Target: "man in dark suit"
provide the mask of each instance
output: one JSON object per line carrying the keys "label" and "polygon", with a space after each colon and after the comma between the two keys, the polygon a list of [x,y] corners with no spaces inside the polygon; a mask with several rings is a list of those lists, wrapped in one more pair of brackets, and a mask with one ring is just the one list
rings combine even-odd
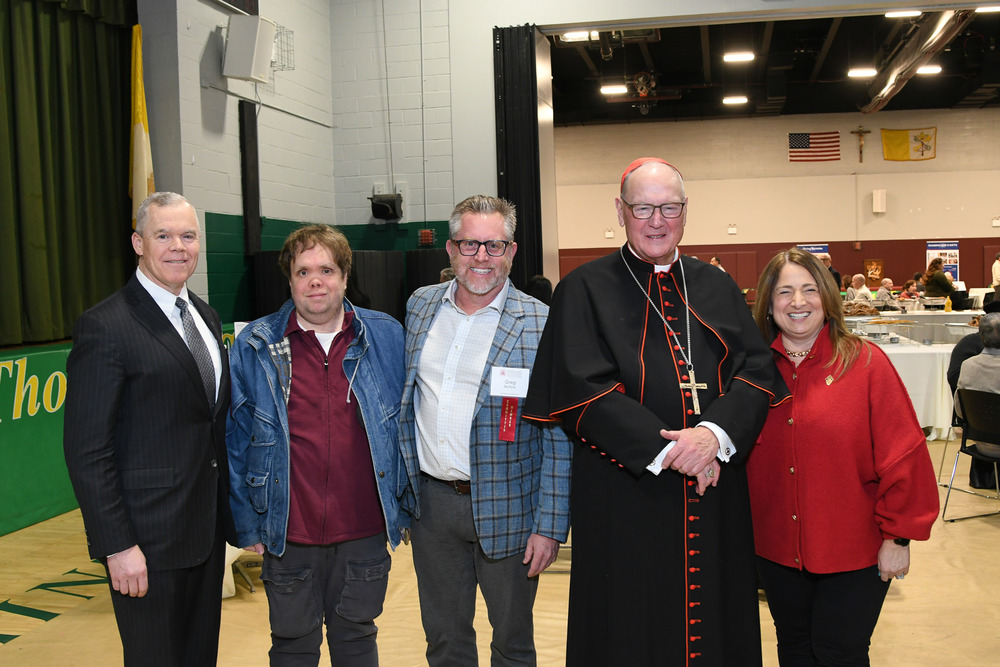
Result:
{"label": "man in dark suit", "polygon": [[230,398],[228,356],[221,343],[221,327],[217,312],[185,288],[195,269],[200,251],[198,220],[192,204],[176,193],[153,193],[140,207],[131,241],[138,258],[138,269],[127,285],[78,317],[67,365],[68,385],[65,405],[64,448],[67,465],[83,517],[91,556],[106,563],[126,665],[216,665],[226,537],[236,542],[228,501],[229,474],[224,431]]}

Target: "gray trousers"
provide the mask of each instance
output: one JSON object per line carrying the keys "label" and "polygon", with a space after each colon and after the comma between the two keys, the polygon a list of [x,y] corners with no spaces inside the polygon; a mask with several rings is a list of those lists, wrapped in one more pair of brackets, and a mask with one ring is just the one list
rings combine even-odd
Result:
{"label": "gray trousers", "polygon": [[458,495],[452,488],[421,475],[419,479],[421,519],[413,521],[411,529],[414,568],[417,578],[422,621],[428,645],[426,656],[430,667],[469,667],[479,664],[473,619],[475,614],[477,583],[482,592],[493,631],[491,646],[491,665],[535,665],[532,610],[539,578],[527,578],[528,565],[522,564],[524,552],[505,558],[493,559],[486,556],[479,543],[474,524],[470,495]]}
{"label": "gray trousers", "polygon": [[375,618],[382,613],[391,561],[384,532],[375,536],[329,545],[318,546],[288,543],[281,558],[265,552],[261,575],[268,598],[272,645],[269,655],[272,667],[318,666],[325,619],[331,664],[335,666],[374,667],[378,665]]}

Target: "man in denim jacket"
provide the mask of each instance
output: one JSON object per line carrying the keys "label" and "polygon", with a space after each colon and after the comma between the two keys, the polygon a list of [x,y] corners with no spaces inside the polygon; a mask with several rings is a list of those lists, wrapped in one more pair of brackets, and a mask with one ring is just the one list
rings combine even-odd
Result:
{"label": "man in denim jacket", "polygon": [[346,238],[332,227],[313,224],[294,231],[286,240],[278,261],[290,284],[292,298],[276,313],[252,322],[239,334],[230,353],[233,389],[227,437],[232,479],[231,503],[241,547],[262,555],[272,634],[271,665],[318,664],[325,620],[332,663],[348,665],[378,665],[375,618],[381,613],[391,561],[385,542],[395,548],[404,533],[395,489],[407,487],[396,440],[403,378],[403,330],[398,321],[383,313],[355,307],[344,298],[352,254]]}

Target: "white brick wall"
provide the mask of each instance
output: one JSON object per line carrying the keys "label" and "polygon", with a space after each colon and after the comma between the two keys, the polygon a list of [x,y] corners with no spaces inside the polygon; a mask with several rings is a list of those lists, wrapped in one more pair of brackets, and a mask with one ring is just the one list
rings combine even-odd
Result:
{"label": "white brick wall", "polygon": [[450,74],[447,0],[386,0],[384,14],[379,0],[342,0],[332,8],[333,134],[338,224],[359,224],[371,222],[370,196],[377,182],[393,193],[395,184],[405,183],[403,222],[446,219],[453,206],[451,155]]}
{"label": "white brick wall", "polygon": [[[258,133],[262,215],[269,217],[315,222],[334,222],[333,144],[332,139],[333,108],[330,43],[331,10],[329,0],[261,1],[261,16],[293,31],[295,70],[273,72],[268,85],[223,78],[221,72],[229,12],[223,6],[199,0],[139,0],[139,17],[147,37],[144,41],[147,104],[150,109],[151,136],[157,188],[180,191],[195,205],[204,225],[204,212],[242,214],[238,106],[239,99],[258,100]],[[206,263],[202,261],[190,284],[199,294],[207,294]]]}

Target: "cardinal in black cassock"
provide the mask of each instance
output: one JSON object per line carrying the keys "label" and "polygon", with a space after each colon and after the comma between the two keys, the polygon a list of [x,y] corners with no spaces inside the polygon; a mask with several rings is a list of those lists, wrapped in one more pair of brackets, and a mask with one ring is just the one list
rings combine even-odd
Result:
{"label": "cardinal in black cassock", "polygon": [[[645,158],[632,163],[622,179],[622,197],[615,201],[629,240],[620,250],[571,271],[557,286],[532,373],[524,416],[541,421],[559,420],[579,440],[574,453],[571,496],[572,560],[567,647],[567,666],[641,665],[742,666],[761,664],[760,630],[751,520],[744,463],[770,407],[788,394],[773,366],[772,357],[733,278],[705,263],[677,254],[676,247],[683,233],[687,203],[679,171],[661,160]],[[662,465],[654,460],[673,439],[678,441]]]}

